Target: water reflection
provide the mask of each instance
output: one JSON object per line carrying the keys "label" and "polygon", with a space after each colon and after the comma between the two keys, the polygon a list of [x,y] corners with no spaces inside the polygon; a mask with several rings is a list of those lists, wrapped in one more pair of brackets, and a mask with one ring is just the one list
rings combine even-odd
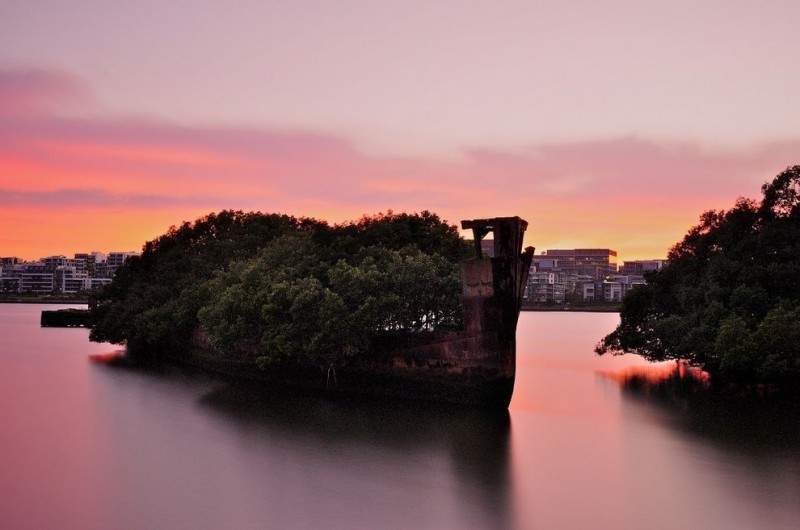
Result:
{"label": "water reflection", "polygon": [[511,425],[508,411],[483,411],[421,403],[337,399],[333,400],[299,395],[280,395],[258,392],[246,386],[223,385],[201,397],[200,404],[206,409],[214,411],[249,435],[260,429],[273,435],[281,432],[293,445],[327,447],[335,454],[338,447],[361,447],[380,451],[384,460],[390,452],[400,459],[416,460],[427,455],[446,456],[450,463],[461,504],[475,513],[481,523],[475,527],[509,527],[512,512],[510,491],[509,448]]}
{"label": "water reflection", "polygon": [[766,398],[739,398],[714,392],[706,383],[676,370],[670,377],[655,375],[651,381],[644,377],[636,377],[621,381],[624,401],[622,413],[633,417],[644,418],[655,427],[674,434],[686,444],[682,452],[690,454],[696,468],[683,470],[686,480],[703,478],[708,495],[704,499],[706,510],[717,519],[728,520],[720,527],[763,528],[797,528],[797,517],[800,506],[800,403],[795,399],[774,396]]}
{"label": "water reflection", "polygon": [[167,371],[145,373],[87,361],[87,355],[109,353],[113,346],[88,344],[85,329],[39,329],[37,307],[0,307],[0,403],[0,471],[0,520],[3,528],[590,528],[740,529],[800,527],[800,434],[798,409],[753,409],[741,402],[720,403],[692,393],[662,393],[659,388],[619,384],[632,365],[653,366],[636,357],[598,357],[591,352],[595,342],[616,325],[616,314],[525,313],[520,318],[517,386],[509,415],[406,404],[348,402],[292,396],[265,396],[205,378]]}
{"label": "water reflection", "polygon": [[795,396],[754,392],[740,395],[717,391],[709,383],[708,374],[696,368],[689,367],[682,363],[665,363],[659,365],[633,367],[613,373],[601,374],[619,382],[627,398],[658,407],[663,413],[663,417],[675,428],[713,441],[718,444],[737,451],[773,452],[778,449],[798,451],[800,457],[800,400]]}

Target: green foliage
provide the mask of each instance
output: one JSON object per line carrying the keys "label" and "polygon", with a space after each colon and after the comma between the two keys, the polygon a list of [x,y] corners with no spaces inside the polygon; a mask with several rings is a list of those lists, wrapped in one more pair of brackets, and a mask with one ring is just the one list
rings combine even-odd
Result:
{"label": "green foliage", "polygon": [[93,315],[95,322],[90,339],[127,345],[129,354],[140,362],[158,361],[165,353],[176,358],[184,351],[193,331],[202,324],[220,350],[259,356],[263,365],[302,358],[330,364],[332,360],[365,350],[373,333],[389,329],[421,330],[460,326],[460,305],[457,263],[470,253],[470,246],[461,239],[457,230],[429,212],[418,214],[382,214],[335,226],[311,219],[300,219],[283,215],[224,211],[170,229],[166,234],[145,244],[142,255],[128,260],[110,285],[101,291]]}
{"label": "green foliage", "polygon": [[714,345],[716,351],[720,351],[720,369],[730,374],[745,374],[752,370],[758,361],[757,344],[751,331],[744,320],[736,314],[725,319],[720,325]]}
{"label": "green foliage", "polygon": [[275,214],[245,213],[238,211],[223,211],[210,214],[192,223],[184,223],[179,227],[171,227],[167,233],[152,241],[146,243],[140,256],[131,258],[118,270],[112,283],[102,289],[97,297],[98,306],[93,311],[94,325],[89,336],[92,341],[126,344],[130,355],[143,362],[157,361],[163,353],[176,351],[185,345],[191,332],[197,325],[196,314],[209,294],[203,285],[218,270],[224,270],[233,259],[242,259],[253,255],[268,241],[290,231],[311,230],[324,224],[317,221]]}
{"label": "green foliage", "polygon": [[705,211],[700,220],[669,253],[669,266],[648,276],[648,284],[631,292],[623,302],[620,325],[597,345],[597,353],[637,353],[650,360],[684,359],[704,367],[718,378],[745,381],[779,381],[800,379],[800,211],[800,166],[792,166],[762,187],[763,197],[760,203],[740,198],[730,211]]}
{"label": "green foliage", "polygon": [[199,311],[199,321],[217,347],[226,352],[257,351],[262,366],[296,360],[312,361],[324,366],[365,351],[374,335],[386,330],[420,331],[460,325],[460,284],[456,265],[437,254],[426,254],[414,246],[396,250],[373,246],[361,248],[349,261],[342,258],[332,262],[321,257],[330,253],[328,249],[317,247],[310,236],[284,236],[267,245],[256,258],[233,264],[228,271],[219,273],[208,285],[211,295],[208,303]]}
{"label": "green foliage", "polygon": [[758,368],[760,376],[765,379],[778,379],[784,377],[788,374],[800,374],[800,305],[784,303],[769,311],[765,317],[759,324],[754,334],[754,338],[757,345],[761,358]]}
{"label": "green foliage", "polygon": [[380,213],[374,216],[364,216],[356,222],[345,223],[334,227],[335,239],[330,245],[340,251],[340,257],[355,256],[362,247],[380,247],[390,250],[398,250],[414,245],[423,253],[432,255],[437,254],[452,262],[458,262],[472,256],[472,247],[460,237],[457,228],[442,221],[437,215],[427,211],[416,214],[401,213],[397,215],[390,210],[386,214]]}

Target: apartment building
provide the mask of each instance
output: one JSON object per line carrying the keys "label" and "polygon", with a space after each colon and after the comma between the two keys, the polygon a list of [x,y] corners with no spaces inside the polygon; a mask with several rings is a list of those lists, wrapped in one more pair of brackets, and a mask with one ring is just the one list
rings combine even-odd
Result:
{"label": "apartment building", "polygon": [[116,271],[128,258],[138,254],[134,252],[119,252],[109,253],[110,262],[103,253],[93,252],[89,253],[76,253],[73,259],[58,255],[49,256],[35,262],[23,262],[16,258],[0,258],[0,291],[5,292],[44,294],[72,294],[84,291],[90,291],[111,282]]}
{"label": "apartment building", "polygon": [[581,287],[581,293],[584,301],[594,301],[617,302],[621,301],[630,291],[638,286],[647,283],[641,276],[631,275],[614,275],[609,279],[583,283]]}
{"label": "apartment building", "polygon": [[526,293],[526,300],[533,302],[554,301],[561,304],[565,301],[567,293],[572,293],[588,282],[602,281],[612,275],[617,273],[617,251],[610,249],[549,249],[534,257]]}
{"label": "apartment building", "polygon": [[635,275],[642,276],[648,272],[654,272],[662,269],[669,261],[662,259],[653,259],[649,260],[642,260],[624,261],[619,273],[625,275]]}
{"label": "apartment building", "polygon": [[55,285],[53,273],[45,272],[26,271],[19,275],[19,291],[24,293],[45,294],[49,294],[54,292]]}
{"label": "apartment building", "polygon": [[104,278],[113,278],[117,268],[121,267],[129,257],[138,256],[138,253],[131,251],[125,252],[111,252],[106,255],[105,260],[95,262],[95,277]]}
{"label": "apartment building", "polygon": [[558,275],[552,272],[530,272],[524,295],[525,299],[531,302],[538,303],[562,303],[565,301],[566,291],[565,283]]}
{"label": "apartment building", "polygon": [[610,249],[604,249],[591,248],[587,249],[548,249],[539,258],[545,261],[554,260],[557,268],[566,273],[570,274],[591,276],[598,279],[617,273],[617,251]]}

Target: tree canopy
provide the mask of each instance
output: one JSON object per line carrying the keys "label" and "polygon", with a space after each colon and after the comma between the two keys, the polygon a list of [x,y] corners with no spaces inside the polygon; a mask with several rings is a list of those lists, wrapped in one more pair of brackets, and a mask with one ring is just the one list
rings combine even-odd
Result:
{"label": "tree canopy", "polygon": [[195,328],[202,327],[221,352],[256,355],[263,366],[298,358],[323,364],[365,351],[373,334],[388,330],[418,331],[461,326],[458,263],[471,251],[456,229],[429,212],[414,214],[388,212],[333,226],[318,220],[281,215],[224,211],[170,229],[166,234],[145,244],[141,256],[129,259],[98,297],[90,339],[127,345],[129,356],[140,361],[156,361],[167,351],[171,357],[181,357]]}
{"label": "tree canopy", "polygon": [[800,378],[800,165],[788,168],[762,187],[761,201],[740,198],[731,210],[709,211],[702,214],[700,221],[668,252],[669,265],[660,271],[647,275],[647,284],[632,291],[623,301],[620,325],[597,345],[597,353],[636,353],[651,361],[684,360],[703,367],[718,379],[752,382],[797,382]]}

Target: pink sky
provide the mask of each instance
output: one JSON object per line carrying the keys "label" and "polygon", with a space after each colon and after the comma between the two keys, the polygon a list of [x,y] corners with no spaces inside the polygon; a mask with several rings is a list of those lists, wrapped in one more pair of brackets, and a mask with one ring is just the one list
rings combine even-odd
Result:
{"label": "pink sky", "polygon": [[640,1],[569,2],[401,2],[340,1],[141,2],[119,5],[98,0],[24,2],[9,0],[0,5],[0,255],[35,259],[49,254],[136,249],[171,226],[223,208],[282,212],[339,221],[381,211],[434,211],[453,223],[472,217],[519,215],[531,222],[526,243],[539,248],[600,246],[618,249],[621,260],[663,256],[705,209],[730,207],[738,196],[758,197],[760,184],[800,159],[800,68],[800,40],[795,37],[800,8],[796,2],[678,1],[655,7]]}

